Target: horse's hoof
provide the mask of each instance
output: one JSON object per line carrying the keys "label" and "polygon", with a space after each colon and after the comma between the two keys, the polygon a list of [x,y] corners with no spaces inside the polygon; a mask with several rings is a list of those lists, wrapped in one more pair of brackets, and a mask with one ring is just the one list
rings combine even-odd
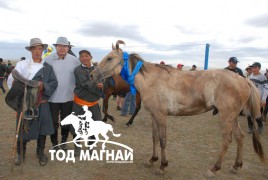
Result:
{"label": "horse's hoof", "polygon": [[207,172],[206,176],[209,178],[214,178],[215,176],[215,174],[209,169]]}
{"label": "horse's hoof", "polygon": [[154,173],[157,175],[164,175],[165,174],[163,170],[159,169],[156,169],[158,170]]}
{"label": "horse's hoof", "polygon": [[234,168],[232,166],[229,170],[229,172],[233,174],[237,174],[238,172],[239,171]]}
{"label": "horse's hoof", "polygon": [[153,163],[149,162],[145,162],[144,165],[146,168],[150,168],[153,167]]}

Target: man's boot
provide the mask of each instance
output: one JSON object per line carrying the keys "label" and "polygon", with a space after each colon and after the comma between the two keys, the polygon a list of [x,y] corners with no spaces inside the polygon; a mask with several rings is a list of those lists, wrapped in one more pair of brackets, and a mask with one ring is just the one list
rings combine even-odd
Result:
{"label": "man's boot", "polygon": [[54,134],[50,135],[50,137],[53,149],[57,151],[58,149],[59,151],[59,147],[57,146],[58,144],[58,130],[55,130]]}
{"label": "man's boot", "polygon": [[[69,126],[65,127],[61,127],[61,143],[66,143],[68,138],[69,130]],[[62,144],[61,147],[64,151],[67,151],[68,149],[67,144]]]}
{"label": "man's boot", "polygon": [[48,161],[48,157],[44,154],[45,145],[46,141],[46,136],[44,135],[39,135],[38,141],[39,145],[37,155],[38,153],[39,163],[41,166],[45,166],[46,165]]}
{"label": "man's boot", "polygon": [[[77,146],[74,144],[74,156],[80,156],[81,148]],[[75,139],[76,135],[73,135],[73,139]],[[80,142],[75,142],[78,144],[80,144]],[[77,140],[79,140],[78,138]]]}
{"label": "man's boot", "polygon": [[[62,135],[62,138],[61,143],[66,143],[67,141],[67,136],[66,135]],[[62,150],[67,151],[68,149],[67,144],[62,144],[61,146]]]}

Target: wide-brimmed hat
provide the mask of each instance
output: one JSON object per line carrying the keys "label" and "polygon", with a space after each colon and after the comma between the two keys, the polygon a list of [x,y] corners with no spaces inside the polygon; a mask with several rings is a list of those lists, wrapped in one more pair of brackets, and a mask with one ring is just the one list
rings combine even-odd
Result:
{"label": "wide-brimmed hat", "polygon": [[245,70],[247,71],[248,69],[252,69],[252,66],[250,64],[248,67],[247,66]]}
{"label": "wide-brimmed hat", "polygon": [[48,46],[48,44],[43,44],[41,40],[42,39],[36,38],[32,38],[30,41],[30,45],[25,47],[28,51],[30,51],[32,47],[41,45],[42,47],[43,45],[43,50],[45,50]]}
{"label": "wide-brimmed hat", "polygon": [[70,48],[71,47],[75,47],[76,46],[72,45],[70,41],[68,41],[69,43]]}
{"label": "wide-brimmed hat", "polygon": [[65,45],[70,46],[68,39],[65,37],[58,37],[57,41],[54,45],[53,43],[54,46],[59,45]]}

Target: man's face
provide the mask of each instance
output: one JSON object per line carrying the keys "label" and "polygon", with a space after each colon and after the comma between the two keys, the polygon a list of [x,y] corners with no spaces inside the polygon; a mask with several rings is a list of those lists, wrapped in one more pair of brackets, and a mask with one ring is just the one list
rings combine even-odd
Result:
{"label": "man's face", "polygon": [[57,46],[56,44],[56,50],[58,55],[61,56],[66,56],[69,50],[69,46],[67,45],[62,45],[58,44]]}
{"label": "man's face", "polygon": [[30,51],[31,49],[32,58],[35,59],[41,59],[43,51],[43,46],[42,45],[38,45],[38,46],[31,47]]}
{"label": "man's face", "polygon": [[253,66],[252,69],[252,73],[254,74],[258,74],[260,70],[261,69],[257,66]]}
{"label": "man's face", "polygon": [[233,69],[236,68],[237,64],[237,62],[229,61],[229,67]]}
{"label": "man's face", "polygon": [[88,53],[84,52],[80,54],[79,58],[82,64],[88,67],[92,66],[91,65],[91,60],[92,58]]}

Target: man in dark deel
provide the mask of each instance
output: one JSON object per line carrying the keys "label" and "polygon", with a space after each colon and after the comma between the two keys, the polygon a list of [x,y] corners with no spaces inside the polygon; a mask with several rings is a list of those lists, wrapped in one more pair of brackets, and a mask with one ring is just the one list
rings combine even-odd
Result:
{"label": "man in dark deel", "polygon": [[243,77],[245,77],[243,74],[243,73],[241,69],[237,67],[237,63],[239,62],[236,57],[230,57],[228,62],[229,64],[229,66],[223,69],[226,69],[231,71],[237,73]]}
{"label": "man in dark deel", "polygon": [[[235,73],[238,73],[240,76],[245,77],[243,74],[242,70],[241,69],[237,67],[237,63],[239,62],[236,57],[230,57],[228,62],[229,64],[229,66],[225,68],[223,68],[231,71]],[[214,108],[213,113],[213,115],[216,115],[218,113],[218,109],[216,108]],[[244,115],[242,110],[240,113],[240,115]]]}
{"label": "man in dark deel", "polygon": [[[103,83],[99,82],[97,84],[91,81],[90,74],[94,69],[94,67],[91,63],[92,57],[91,53],[87,50],[81,50],[79,53],[79,58],[82,64],[78,66],[74,69],[75,81],[76,86],[74,90],[74,100],[73,107],[72,111],[77,115],[82,115],[85,113],[84,108],[86,108],[92,112],[92,116],[93,120],[101,120],[101,114],[99,106],[98,101],[102,96],[103,95],[102,93]],[[80,148],[75,146],[75,156],[79,156],[80,154]],[[76,135],[72,128],[71,127],[71,131],[74,135],[74,139]],[[91,135],[91,139],[95,139],[95,137]],[[91,144],[92,142],[88,143]]]}
{"label": "man in dark deel", "polygon": [[3,83],[3,82],[5,78],[5,73],[7,72],[7,68],[6,67],[3,63],[3,59],[1,57],[0,60],[0,87],[2,90],[4,94],[6,91],[4,88]]}

